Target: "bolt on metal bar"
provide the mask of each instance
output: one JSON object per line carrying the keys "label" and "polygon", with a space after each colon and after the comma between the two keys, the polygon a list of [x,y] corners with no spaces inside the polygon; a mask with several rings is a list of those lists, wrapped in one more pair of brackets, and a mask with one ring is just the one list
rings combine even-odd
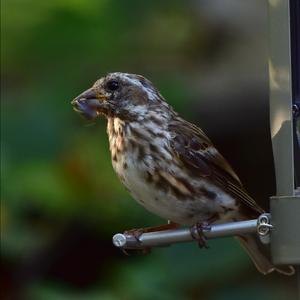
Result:
{"label": "bolt on metal bar", "polygon": [[[114,245],[119,248],[128,249],[139,249],[147,247],[155,247],[168,246],[172,244],[178,243],[191,242],[197,240],[198,233],[193,226],[190,228],[182,228],[178,229],[144,233],[137,238],[135,236],[124,233],[118,233],[114,235],[112,240]],[[257,219],[213,225],[204,227],[202,231],[204,237],[208,239],[231,236],[249,233],[257,233],[261,236],[266,236],[271,228],[273,226],[269,223],[270,218],[269,214],[263,214]]]}

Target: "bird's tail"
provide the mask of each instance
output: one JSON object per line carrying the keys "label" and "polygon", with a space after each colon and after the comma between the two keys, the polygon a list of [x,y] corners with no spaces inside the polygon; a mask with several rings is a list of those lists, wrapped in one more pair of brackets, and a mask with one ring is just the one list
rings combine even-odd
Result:
{"label": "bird's tail", "polygon": [[243,247],[249,255],[258,270],[259,271],[264,274],[268,274],[274,271],[278,272],[285,275],[292,275],[296,272],[293,267],[288,265],[286,266],[274,266],[271,262],[268,253],[268,249],[265,249],[259,240],[255,235],[248,234],[237,237]]}

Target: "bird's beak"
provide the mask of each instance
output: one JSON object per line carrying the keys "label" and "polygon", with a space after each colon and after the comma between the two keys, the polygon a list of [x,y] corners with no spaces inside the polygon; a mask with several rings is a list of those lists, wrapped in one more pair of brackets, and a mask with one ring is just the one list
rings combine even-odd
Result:
{"label": "bird's beak", "polygon": [[72,100],[71,105],[72,104],[75,111],[78,112],[88,119],[93,119],[97,117],[103,108],[104,107],[104,103],[107,98],[106,96],[99,93],[98,93],[95,89],[91,88],[81,94],[74,99]]}

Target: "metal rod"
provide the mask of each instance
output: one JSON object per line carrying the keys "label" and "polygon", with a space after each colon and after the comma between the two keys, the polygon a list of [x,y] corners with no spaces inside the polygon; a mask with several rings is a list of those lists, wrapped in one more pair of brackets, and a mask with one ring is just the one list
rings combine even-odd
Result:
{"label": "metal rod", "polygon": [[[113,243],[116,247],[126,249],[140,249],[146,247],[151,247],[168,246],[175,243],[180,243],[189,242],[197,240],[197,230],[190,228],[184,228],[172,230],[167,230],[154,232],[144,233],[137,238],[135,236],[122,233],[115,234],[113,237]],[[248,233],[254,233],[258,231],[258,225],[262,228],[261,226],[271,226],[263,222],[263,223],[258,224],[261,217],[258,219],[235,222],[221,224],[217,224],[208,226],[202,230],[204,236],[208,239],[231,236],[243,234]],[[265,217],[265,214],[261,215]]]}

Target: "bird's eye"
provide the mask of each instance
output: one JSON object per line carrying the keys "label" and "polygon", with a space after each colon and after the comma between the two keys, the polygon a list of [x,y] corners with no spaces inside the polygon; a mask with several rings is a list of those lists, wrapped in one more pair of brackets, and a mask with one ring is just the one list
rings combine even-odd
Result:
{"label": "bird's eye", "polygon": [[117,90],[119,87],[119,82],[115,80],[111,80],[107,82],[106,86],[108,90],[113,91]]}

